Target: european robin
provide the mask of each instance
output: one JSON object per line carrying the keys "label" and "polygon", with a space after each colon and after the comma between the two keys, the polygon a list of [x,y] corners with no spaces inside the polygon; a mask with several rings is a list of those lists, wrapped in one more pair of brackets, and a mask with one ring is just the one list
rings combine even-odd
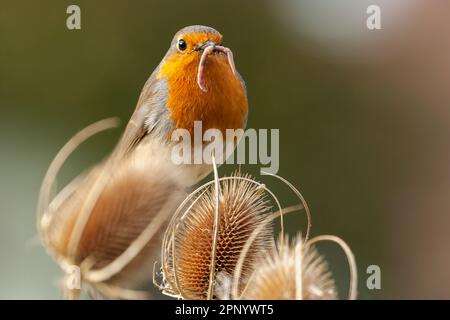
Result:
{"label": "european robin", "polygon": [[171,134],[175,129],[187,129],[192,134],[195,121],[201,121],[203,131],[213,128],[218,129],[224,134],[226,129],[242,129],[246,126],[248,107],[245,83],[235,68],[232,51],[222,45],[222,35],[216,30],[210,27],[198,25],[186,27],[178,31],[174,36],[168,51],[145,84],[140,96],[135,110],[127,126],[116,150],[120,154],[126,154],[132,151],[136,146],[141,145],[148,139],[161,139],[163,143],[170,142]]}
{"label": "european robin", "polygon": [[[163,146],[171,142],[171,133],[176,129],[185,129],[192,133],[194,129],[194,121],[201,121],[203,130],[215,128],[224,133],[226,129],[242,129],[246,124],[248,106],[244,81],[235,69],[232,52],[222,45],[222,35],[213,28],[202,26],[189,26],[177,32],[166,55],[147,81],[140,95],[136,108],[112,157],[87,173],[81,175],[60,192],[51,202],[49,196],[61,156],[56,158],[44,180],[40,200],[38,224],[44,244],[63,267],[74,264],[80,266],[82,279],[107,296],[117,297],[130,292],[124,288],[134,287],[134,280],[149,270],[147,263],[159,249],[159,231],[163,229],[175,207],[182,199],[190,177],[184,177],[184,171],[170,163],[168,149]],[[194,173],[197,178],[200,174],[195,166],[193,170],[189,169],[188,175]],[[71,146],[76,142],[70,141],[67,145]]]}

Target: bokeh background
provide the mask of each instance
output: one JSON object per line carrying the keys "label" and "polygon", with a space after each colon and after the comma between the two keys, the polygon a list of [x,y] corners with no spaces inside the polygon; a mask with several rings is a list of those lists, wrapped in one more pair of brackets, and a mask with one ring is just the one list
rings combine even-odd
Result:
{"label": "bokeh background", "polygon": [[[164,55],[175,32],[185,25],[204,24],[217,28],[224,36],[226,45],[233,49],[237,67],[246,80],[250,105],[249,128],[280,128],[280,174],[300,188],[311,208],[313,216],[313,234],[335,234],[345,239],[355,252],[359,271],[359,299],[401,298],[450,298],[450,36],[450,3],[442,1],[386,0],[366,0],[180,1],[105,1],[1,1],[0,8],[0,298],[48,299],[61,297],[57,284],[61,272],[39,244],[35,224],[36,202],[41,181],[50,162],[61,146],[78,130],[99,119],[116,116],[126,122],[134,107],[143,84]],[[83,145],[65,166],[58,182],[61,187],[78,173],[110,152],[121,133],[121,129],[100,134]],[[319,249],[328,258],[342,298],[346,296],[348,272],[346,261],[337,247],[323,243]],[[286,206],[296,201],[287,188],[275,180],[258,176],[259,168],[255,165],[244,168],[273,188]],[[70,31],[66,28],[66,7],[74,3],[81,7],[82,30]],[[366,9],[370,3],[380,5],[382,29],[371,31],[366,28]],[[380,265],[382,275],[382,290],[368,290],[366,268],[372,264]],[[288,217],[291,232],[304,228],[305,222],[298,214]],[[231,168],[220,168],[223,175]]]}

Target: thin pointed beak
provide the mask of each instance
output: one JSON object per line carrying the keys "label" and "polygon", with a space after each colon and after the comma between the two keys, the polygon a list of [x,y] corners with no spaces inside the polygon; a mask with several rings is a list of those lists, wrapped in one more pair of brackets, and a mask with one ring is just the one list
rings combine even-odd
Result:
{"label": "thin pointed beak", "polygon": [[214,50],[216,45],[213,41],[207,41],[203,43],[197,45],[194,50],[196,51],[200,51],[206,49],[208,47],[212,47],[213,49],[211,50]]}

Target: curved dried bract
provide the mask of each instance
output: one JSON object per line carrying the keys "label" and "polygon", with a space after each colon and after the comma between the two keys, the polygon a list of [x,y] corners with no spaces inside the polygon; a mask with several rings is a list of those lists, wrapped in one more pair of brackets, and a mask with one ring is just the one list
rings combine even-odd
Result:
{"label": "curved dried bract", "polygon": [[52,192],[59,171],[67,159],[78,147],[78,146],[91,137],[100,132],[116,127],[119,121],[115,118],[108,118],[96,122],[82,129],[69,140],[59,151],[52,161],[43,180],[40,190],[38,199],[37,212],[37,228],[42,241],[46,243],[45,235],[45,231],[51,218],[53,218],[49,215],[55,211],[49,208],[50,202],[59,203],[67,196],[73,192],[73,190],[79,182],[80,178],[75,179],[58,194],[58,200],[55,199],[51,200]]}
{"label": "curved dried bract", "polygon": [[311,246],[320,242],[328,241],[338,244],[344,252],[348,261],[349,265],[350,274],[348,300],[355,300],[357,296],[357,280],[358,280],[356,263],[354,255],[351,249],[344,240],[336,236],[332,235],[321,235],[313,238],[309,240],[305,243],[305,246]]}
{"label": "curved dried bract", "polygon": [[[269,255],[260,261],[240,297],[245,300],[297,300],[336,299],[337,295],[335,284],[324,258],[313,248],[309,246],[305,246],[301,237],[297,237],[291,244],[286,236],[280,236],[277,244]],[[230,292],[230,290],[222,289],[222,292]]]}
{"label": "curved dried bract", "polygon": [[127,157],[117,162],[109,159],[77,178],[65,188],[61,192],[47,208],[45,228],[41,230],[44,244],[64,270],[69,265],[79,265],[83,283],[95,288],[106,297],[119,298],[122,291],[124,297],[137,297],[130,290],[143,281],[149,281],[150,270],[154,261],[159,259],[162,234],[171,215],[179,204],[187,196],[184,175],[170,160],[170,151],[160,144],[149,141]]}
{"label": "curved dried bract", "polygon": [[[215,206],[216,198],[214,185],[207,184],[202,188],[198,189],[178,210],[164,236],[162,258],[163,281],[164,285],[161,289],[164,293],[184,299],[206,299],[210,288],[211,260],[213,254]],[[216,240],[214,274],[232,274],[242,249],[253,229],[265,219],[271,212],[271,206],[264,186],[251,179],[248,175],[236,174],[230,177],[218,179],[220,185],[219,192],[219,215],[218,232]],[[272,225],[268,224],[261,231],[247,255],[243,268],[243,278],[251,274],[256,261],[272,247]]]}
{"label": "curved dried bract", "polygon": [[[262,171],[266,175],[272,176],[278,179],[288,186],[295,194],[299,199],[301,202],[303,207],[304,207],[307,219],[307,226],[305,238],[306,242],[309,238],[312,225],[312,219],[309,207],[306,201],[300,191],[290,182],[284,178],[278,175]],[[281,222],[283,226],[283,216],[281,216]],[[282,227],[281,232],[281,234],[284,234],[284,231]]]}

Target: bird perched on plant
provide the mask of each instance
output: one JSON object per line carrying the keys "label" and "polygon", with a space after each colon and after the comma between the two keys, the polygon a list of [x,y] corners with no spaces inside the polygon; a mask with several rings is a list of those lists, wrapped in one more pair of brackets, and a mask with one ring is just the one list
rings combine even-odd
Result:
{"label": "bird perched on plant", "polygon": [[[67,143],[54,159],[42,183],[38,209],[38,229],[44,245],[71,279],[72,266],[78,266],[80,282],[108,297],[142,297],[141,293],[131,290],[145,278],[160,252],[161,231],[165,229],[169,218],[183,198],[189,186],[205,173],[196,166],[184,168],[171,163],[170,158],[171,133],[176,129],[185,129],[192,133],[195,121],[202,121],[203,129],[217,128],[223,132],[227,129],[245,128],[248,107],[244,83],[235,69],[231,50],[222,45],[222,37],[218,31],[205,26],[191,26],[181,30],[176,34],[166,55],[145,84],[134,112],[118,145],[112,155],[100,164],[78,176],[52,199],[51,193],[57,173],[71,151],[89,136],[111,126],[110,121],[102,122],[90,126],[79,133]],[[78,287],[65,286],[66,297],[75,298],[81,293]]]}
{"label": "bird perched on plant", "polygon": [[192,135],[195,121],[201,121],[203,131],[213,128],[218,129],[224,134],[226,129],[244,129],[247,121],[248,106],[245,83],[235,68],[232,51],[222,45],[222,35],[216,30],[210,27],[198,25],[183,28],[175,34],[168,51],[145,84],[140,96],[135,110],[116,149],[120,155],[125,155],[133,150],[136,146],[144,144],[147,139],[160,139],[162,143],[170,143],[172,131],[176,129],[187,129]]}

